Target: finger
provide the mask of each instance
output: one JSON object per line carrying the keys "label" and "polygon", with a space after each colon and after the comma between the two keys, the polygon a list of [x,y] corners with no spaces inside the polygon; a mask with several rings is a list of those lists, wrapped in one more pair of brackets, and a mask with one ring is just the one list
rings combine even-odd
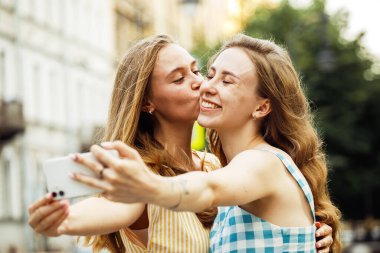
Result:
{"label": "finger", "polygon": [[[57,228],[53,230],[53,231],[55,235],[61,235],[66,233],[67,229],[67,219],[69,215],[69,208],[67,208],[61,217],[57,219],[57,221],[50,227],[46,230],[52,230],[53,228]],[[61,228],[64,227],[64,229]]]}
{"label": "finger", "polygon": [[316,231],[316,237],[321,237],[325,236],[333,234],[332,233],[332,229],[329,225],[322,223],[321,222],[321,227],[319,227]]}
{"label": "finger", "polygon": [[117,150],[121,158],[136,158],[139,156],[137,151],[134,149],[125,144],[124,142],[120,141],[115,141],[113,142],[105,142],[101,143],[101,146],[105,149],[113,149]]}
{"label": "finger", "polygon": [[316,242],[316,247],[317,249],[326,247],[330,247],[333,241],[331,236],[326,236],[328,237],[324,237]]}
{"label": "finger", "polygon": [[112,191],[113,189],[113,187],[108,183],[103,180],[100,180],[96,178],[88,176],[78,173],[72,173],[68,175],[74,180],[89,186],[105,191]]}
{"label": "finger", "polygon": [[96,161],[91,160],[79,154],[70,155],[72,156],[70,157],[76,162],[83,165],[92,171],[96,174],[99,175],[100,171],[104,168],[102,164]]}
{"label": "finger", "polygon": [[119,183],[120,179],[120,176],[112,169],[104,169],[102,175],[103,173],[103,178],[101,179],[109,182],[112,184],[116,184]]}
{"label": "finger", "polygon": [[29,224],[34,228],[38,225],[40,221],[45,219],[48,216],[54,212],[59,211],[59,209],[63,207],[65,202],[59,202],[57,201],[51,204],[47,204],[38,208],[30,215],[29,220]]}
{"label": "finger", "polygon": [[53,226],[57,223],[57,222],[66,212],[68,208],[67,203],[64,207],[57,210],[57,211],[52,213],[48,216],[40,221],[35,228],[36,233],[37,232],[41,232],[44,231]]}
{"label": "finger", "polygon": [[33,213],[36,209],[49,203],[53,201],[53,198],[51,193],[48,193],[43,197],[38,200],[31,205],[29,206],[28,211],[29,209],[29,214]]}
{"label": "finger", "polygon": [[98,145],[92,145],[90,149],[90,150],[95,157],[104,167],[109,168],[110,168],[112,167],[122,159],[118,158],[117,158],[112,155],[104,149]]}
{"label": "finger", "polygon": [[317,249],[319,250],[316,252],[321,253],[329,253],[330,252],[330,248],[325,248],[321,249]]}
{"label": "finger", "polygon": [[66,220],[69,215],[69,209],[64,215],[63,217],[62,215],[62,220],[59,222],[57,222],[57,227],[58,225],[57,232],[58,235],[67,234],[68,230],[68,224],[67,220]]}

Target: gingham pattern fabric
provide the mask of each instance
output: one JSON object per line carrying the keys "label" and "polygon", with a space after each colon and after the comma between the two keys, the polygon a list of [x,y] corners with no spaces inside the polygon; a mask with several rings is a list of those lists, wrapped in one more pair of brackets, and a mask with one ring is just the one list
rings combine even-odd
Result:
{"label": "gingham pattern fabric", "polygon": [[[315,245],[315,225],[304,227],[281,227],[273,224],[244,210],[237,206],[218,207],[218,214],[211,230],[210,239],[210,252],[223,253],[227,252],[274,253],[287,253],[316,252]],[[306,180],[298,168],[294,166],[292,162],[280,153],[272,150],[262,150],[271,152],[277,156],[283,163],[302,189],[309,203],[314,221],[315,221],[313,196],[310,188]]]}

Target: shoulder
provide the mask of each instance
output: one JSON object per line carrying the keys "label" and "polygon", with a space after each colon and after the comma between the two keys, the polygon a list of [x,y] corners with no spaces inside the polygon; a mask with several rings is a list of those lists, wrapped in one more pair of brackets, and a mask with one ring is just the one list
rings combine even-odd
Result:
{"label": "shoulder", "polygon": [[229,164],[234,167],[243,167],[248,169],[255,173],[264,176],[268,176],[272,177],[274,172],[278,169],[283,169],[283,165],[280,159],[274,154],[268,151],[264,150],[253,149],[249,149],[241,152],[234,157]]}

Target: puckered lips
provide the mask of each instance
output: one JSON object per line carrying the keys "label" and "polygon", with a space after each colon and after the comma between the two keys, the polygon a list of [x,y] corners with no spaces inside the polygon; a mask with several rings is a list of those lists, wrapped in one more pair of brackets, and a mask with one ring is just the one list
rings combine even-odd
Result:
{"label": "puckered lips", "polygon": [[211,100],[205,98],[201,98],[200,103],[200,108],[202,112],[209,112],[220,111],[222,110],[222,106],[221,106],[217,103]]}

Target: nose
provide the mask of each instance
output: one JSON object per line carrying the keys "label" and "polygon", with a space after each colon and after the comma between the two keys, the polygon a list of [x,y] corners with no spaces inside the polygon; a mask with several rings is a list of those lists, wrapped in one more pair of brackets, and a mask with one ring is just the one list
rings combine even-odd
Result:
{"label": "nose", "polygon": [[200,88],[200,91],[201,95],[215,95],[217,92],[215,87],[212,82],[212,80],[208,80],[206,79],[202,84]]}
{"label": "nose", "polygon": [[191,88],[194,90],[198,90],[204,81],[204,79],[202,75],[195,75],[194,80],[191,84]]}

